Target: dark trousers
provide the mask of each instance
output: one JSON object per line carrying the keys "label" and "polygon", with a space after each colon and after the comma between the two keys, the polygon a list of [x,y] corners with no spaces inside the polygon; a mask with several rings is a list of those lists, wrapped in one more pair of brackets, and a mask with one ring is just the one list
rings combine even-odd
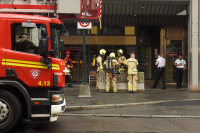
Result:
{"label": "dark trousers", "polygon": [[156,77],[153,87],[156,87],[159,81],[159,80],[161,76],[163,88],[166,88],[165,73],[165,68],[163,67],[161,68],[157,68],[156,75]]}
{"label": "dark trousers", "polygon": [[177,87],[180,87],[182,83],[183,76],[184,72],[184,69],[182,68],[177,68],[176,71],[176,77]]}

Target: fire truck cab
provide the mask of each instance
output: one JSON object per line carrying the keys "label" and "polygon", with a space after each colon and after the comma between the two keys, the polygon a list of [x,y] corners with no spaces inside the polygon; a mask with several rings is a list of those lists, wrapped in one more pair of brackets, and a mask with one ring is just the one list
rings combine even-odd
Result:
{"label": "fire truck cab", "polygon": [[60,38],[59,30],[64,27],[60,19],[39,16],[4,13],[0,13],[0,41],[1,39],[0,48],[0,132],[7,132],[15,126],[19,120],[23,118],[35,121],[56,121],[60,113],[64,112],[66,105],[64,94],[65,76],[65,64],[63,59],[64,53],[64,42]]}

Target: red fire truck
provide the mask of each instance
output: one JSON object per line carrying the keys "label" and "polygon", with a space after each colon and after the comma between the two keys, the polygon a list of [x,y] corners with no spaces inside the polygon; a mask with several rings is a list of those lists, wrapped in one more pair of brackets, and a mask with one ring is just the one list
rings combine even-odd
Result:
{"label": "red fire truck", "polygon": [[[63,59],[64,57],[64,42],[60,38],[60,30],[64,28],[63,22],[57,17],[68,19],[81,19],[85,20],[100,19],[101,17],[100,13],[101,13],[100,9],[101,0],[79,0],[80,4],[80,14],[59,12],[57,5],[70,0],[62,1],[44,0],[43,3],[39,3],[43,0],[9,0],[2,0],[0,3],[0,41],[1,39],[0,48],[0,132],[6,132],[12,129],[21,118],[30,119],[34,121],[56,121],[60,113],[64,112],[66,106],[64,94],[65,78],[65,63]],[[41,16],[41,15],[52,16],[55,18]],[[100,7],[94,10],[95,6]]]}

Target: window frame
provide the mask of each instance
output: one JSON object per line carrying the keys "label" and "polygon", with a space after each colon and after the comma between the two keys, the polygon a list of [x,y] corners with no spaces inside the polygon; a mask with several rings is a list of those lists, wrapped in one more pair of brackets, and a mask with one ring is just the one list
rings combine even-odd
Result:
{"label": "window frame", "polygon": [[[16,44],[16,33],[14,33],[14,37],[11,36],[13,35],[12,34],[12,29],[11,25],[14,23],[20,23],[18,24],[25,22],[27,22],[27,19],[8,19],[7,24],[7,43],[6,48],[12,51],[24,53],[29,54],[39,55],[37,54],[31,53],[19,51],[13,50],[12,47],[13,43],[12,42],[13,38],[15,38],[14,39]],[[48,37],[50,34],[50,27],[48,21],[35,20],[31,20],[32,23],[36,23],[36,25],[39,24],[44,25],[42,24],[46,25],[46,30],[47,28]],[[51,41],[50,39],[48,40],[49,48],[48,50],[52,49],[51,48]]]}

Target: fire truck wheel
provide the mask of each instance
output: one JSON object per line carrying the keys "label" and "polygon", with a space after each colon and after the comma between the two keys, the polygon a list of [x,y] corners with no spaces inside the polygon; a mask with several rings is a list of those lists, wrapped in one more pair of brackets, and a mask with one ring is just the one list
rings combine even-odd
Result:
{"label": "fire truck wheel", "polygon": [[7,91],[3,90],[0,90],[0,133],[3,132],[7,132],[13,128],[17,123],[20,120],[22,112],[22,108],[20,103],[17,97],[11,93]]}

